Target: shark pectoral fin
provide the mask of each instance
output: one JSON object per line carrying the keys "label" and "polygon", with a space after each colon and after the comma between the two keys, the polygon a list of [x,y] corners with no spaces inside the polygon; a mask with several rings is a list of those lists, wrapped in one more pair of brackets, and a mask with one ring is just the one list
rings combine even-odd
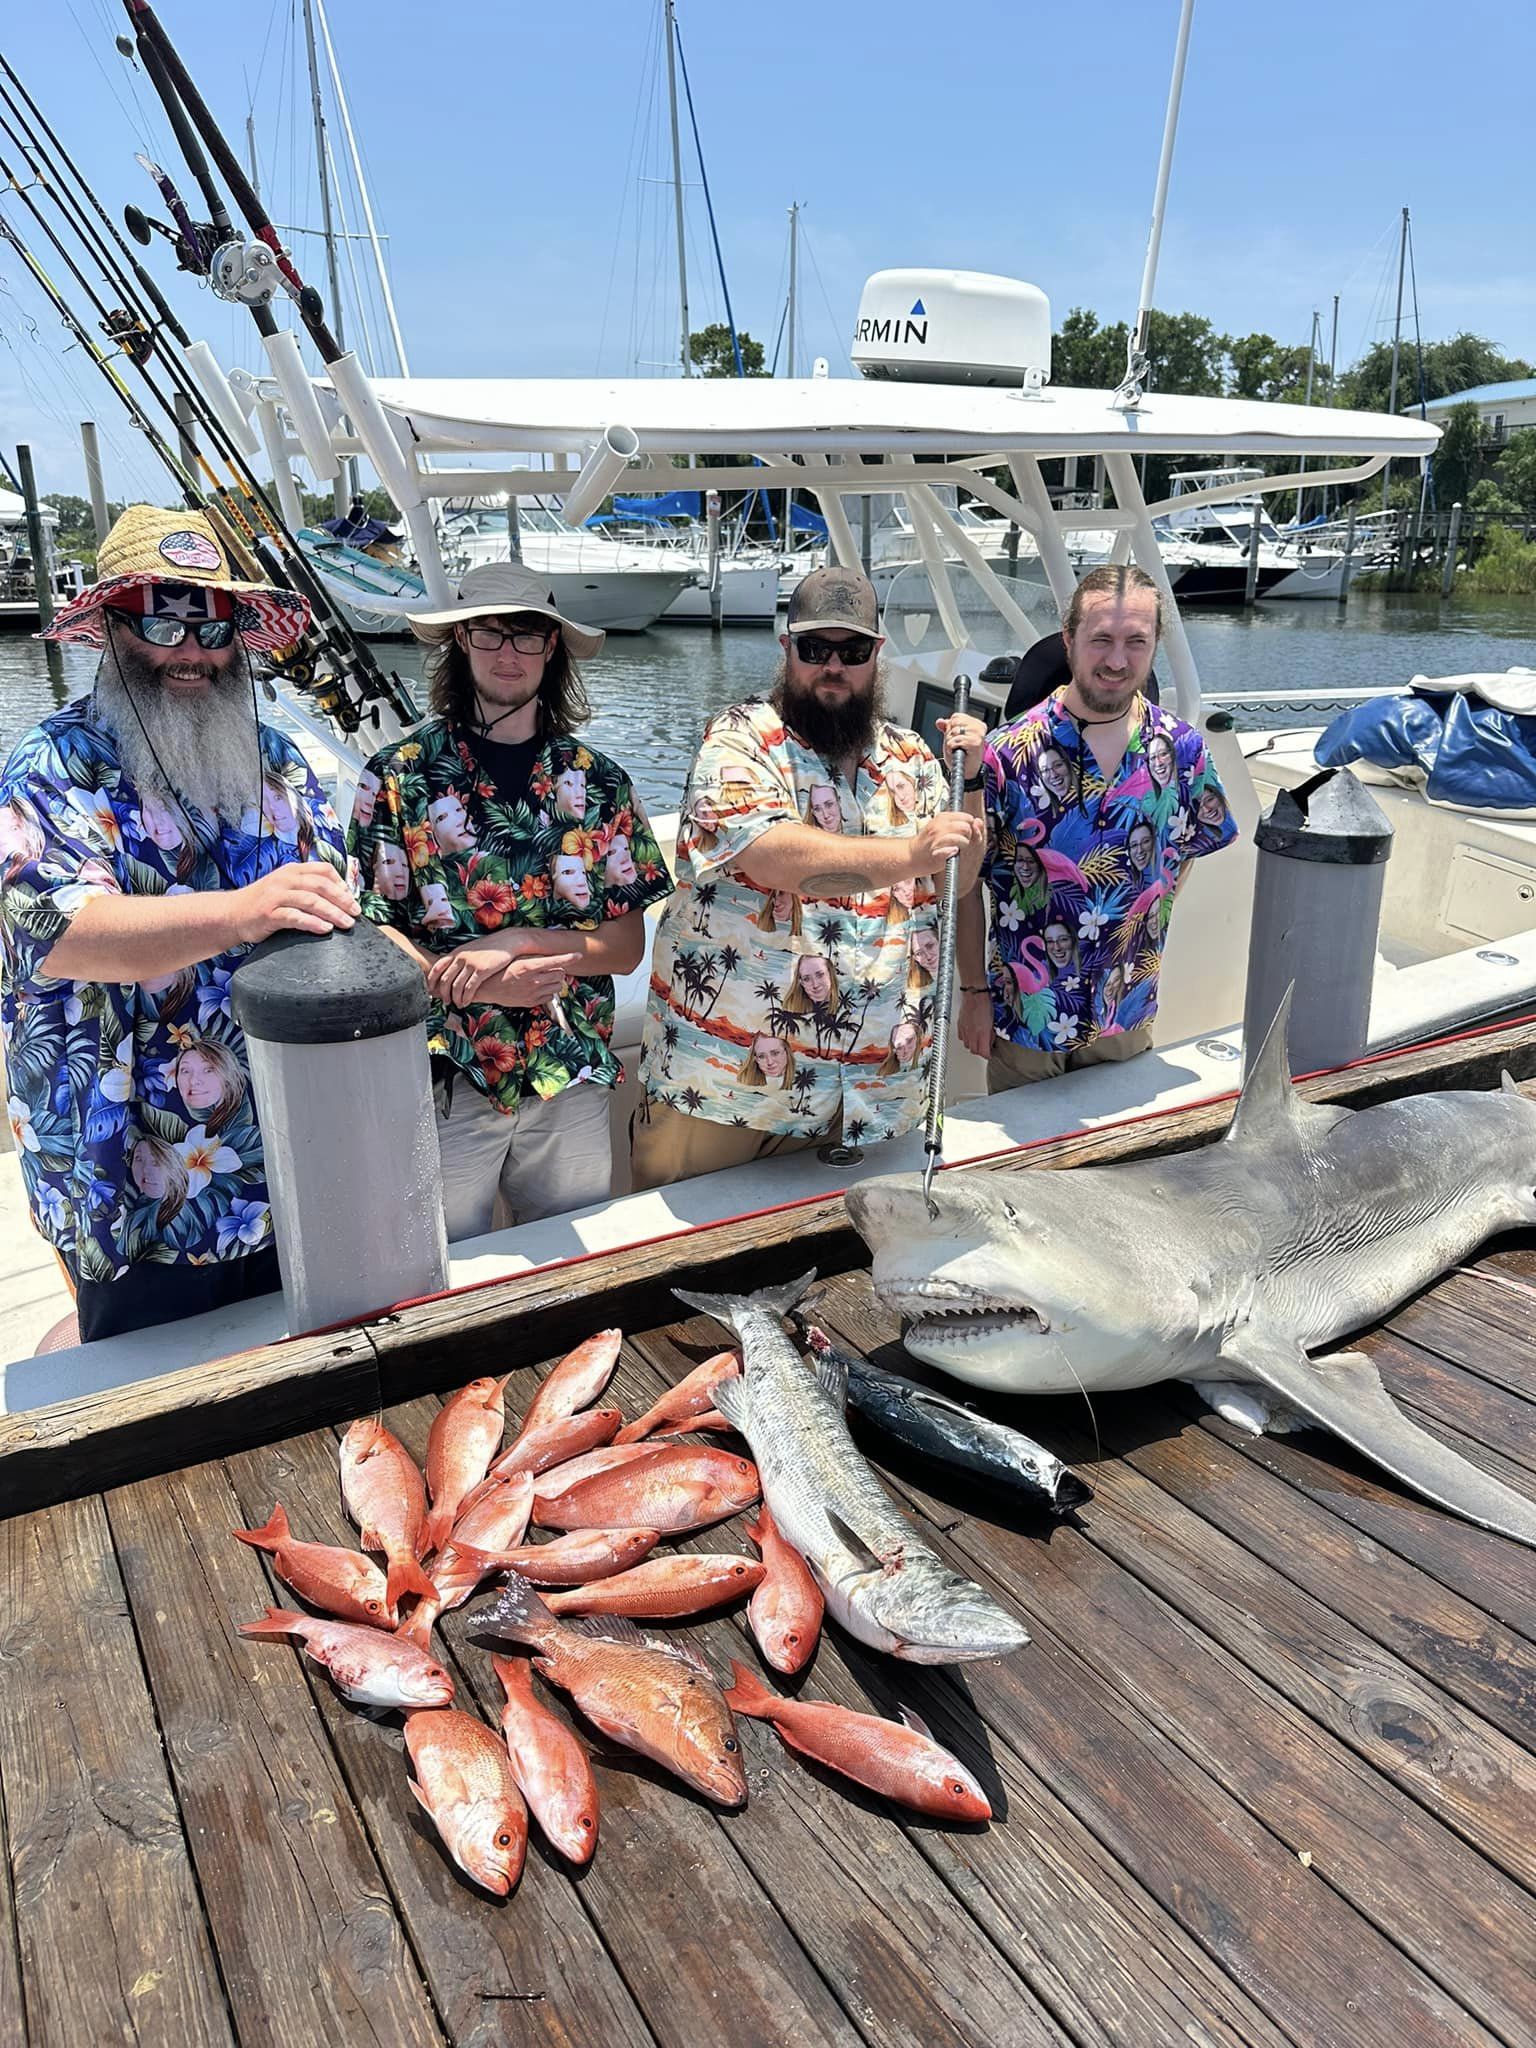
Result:
{"label": "shark pectoral fin", "polygon": [[1286,1404],[1326,1428],[1422,1496],[1480,1526],[1536,1547],[1536,1503],[1489,1475],[1408,1418],[1387,1393],[1375,1364],[1361,1351],[1345,1350],[1314,1359],[1288,1338],[1249,1325],[1229,1338],[1222,1353],[1241,1376],[1260,1381]]}

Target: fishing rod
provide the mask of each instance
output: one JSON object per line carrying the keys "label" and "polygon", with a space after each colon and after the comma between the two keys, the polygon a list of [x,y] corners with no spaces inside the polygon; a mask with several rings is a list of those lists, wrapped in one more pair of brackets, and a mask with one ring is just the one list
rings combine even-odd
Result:
{"label": "fishing rod", "polygon": [[[940,917],[940,949],[934,988],[931,1047],[925,1123],[922,1189],[930,1216],[938,1216],[931,1194],[932,1181],[942,1153],[944,1103],[953,990],[959,895],[959,854],[954,852],[946,861]],[[951,755],[949,774],[949,809],[958,812],[964,809],[965,756],[957,750]],[[968,712],[971,677],[964,667],[955,676],[951,723]]]}
{"label": "fishing rod", "polygon": [[[16,127],[0,116],[0,126],[16,139],[35,177],[113,288],[131,304],[134,292],[123,264],[157,316],[156,322],[113,311],[102,320],[103,330],[130,356],[167,418],[176,414],[147,372],[148,356],[154,352],[222,459],[248,506],[249,522],[198,450],[196,459],[221,505],[247,540],[258,574],[306,595],[315,618],[311,637],[334,674],[329,677],[303,654],[274,664],[287,680],[308,691],[346,732],[357,730],[363,706],[382,701],[406,727],[419,715],[409,692],[395,675],[382,671],[372,653],[339,612],[222,420],[178,356],[164,344],[167,333],[186,351],[194,345],[150,273],[140,263],[11,65],[0,55],[0,69],[13,91],[0,82],[0,100],[8,106]],[[199,234],[167,174],[154,167],[157,185],[177,221],[178,255],[204,256],[203,236],[217,249],[220,237],[241,247],[210,177],[204,191],[215,219]],[[157,436],[157,451],[185,492],[189,485],[186,471]],[[36,208],[28,205],[100,311],[99,302]],[[148,228],[137,208],[125,210],[130,232],[143,222],[147,242]],[[350,674],[361,704],[354,703],[339,679]],[[68,187],[71,179],[89,204],[89,213]],[[115,374],[92,345],[93,356],[115,382]],[[123,394],[138,425],[146,425],[130,397]],[[201,503],[194,479],[189,504]],[[187,136],[196,160],[196,141]],[[19,197],[27,198],[12,176]]]}

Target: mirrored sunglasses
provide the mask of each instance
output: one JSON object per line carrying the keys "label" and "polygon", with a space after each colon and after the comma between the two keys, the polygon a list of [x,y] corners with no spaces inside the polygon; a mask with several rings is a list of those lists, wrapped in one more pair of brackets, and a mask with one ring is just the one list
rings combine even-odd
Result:
{"label": "mirrored sunglasses", "polygon": [[233,619],[214,619],[193,623],[164,616],[149,617],[109,607],[112,618],[131,629],[141,641],[165,648],[179,647],[190,633],[194,634],[200,647],[208,652],[228,647],[235,637],[236,625]]}
{"label": "mirrored sunglasses", "polygon": [[865,635],[855,635],[841,641],[832,641],[807,633],[795,637],[792,643],[799,659],[808,665],[825,666],[836,660],[844,667],[864,665],[873,657],[878,644],[875,638]]}

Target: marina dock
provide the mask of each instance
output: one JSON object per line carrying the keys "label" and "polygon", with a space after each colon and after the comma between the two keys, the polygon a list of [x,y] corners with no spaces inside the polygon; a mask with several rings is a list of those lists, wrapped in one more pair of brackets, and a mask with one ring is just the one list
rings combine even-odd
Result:
{"label": "marina dock", "polygon": [[[1047,1528],[917,1466],[880,1466],[925,1536],[1026,1620],[1034,1641],[1008,1660],[933,1671],[871,1655],[829,1626],[802,1691],[889,1714],[911,1707],[981,1780],[998,1816],[985,1830],[930,1825],[801,1763],[760,1723],[741,1723],[752,1793],[744,1811],[721,1815],[633,1755],[596,1743],[603,1808],[597,1857],[576,1879],[535,1843],[519,1890],[497,1903],[462,1883],[408,1796],[400,1719],[354,1712],[291,1651],[236,1635],[281,1590],[229,1532],[283,1503],[307,1538],[352,1543],[337,1495],[335,1428],[312,1429],[0,1523],[0,2044],[44,2048],[129,2039],[141,2044],[666,2044],[1101,2044],[1446,2048],[1536,2040],[1536,1555],[1408,1496],[1327,1436],[1245,1440],[1178,1387],[1099,1401],[988,1405],[1069,1457],[1097,1491],[1077,1523]],[[1520,1237],[1452,1274],[1363,1339],[1402,1404],[1513,1485],[1536,1495],[1535,1237]],[[632,1414],[721,1341],[718,1326],[698,1317],[630,1331],[611,1396]],[[855,1268],[827,1283],[819,1317],[878,1364],[901,1365],[895,1330]],[[464,1706],[497,1713],[490,1665],[462,1611],[442,1630]],[[738,1618],[683,1628],[723,1677],[731,1654],[758,1661]],[[437,1403],[428,1395],[385,1411],[418,1459]],[[537,1374],[525,1366],[507,1388],[509,1415],[525,1406]],[[701,1545],[747,1549],[736,1522]]]}

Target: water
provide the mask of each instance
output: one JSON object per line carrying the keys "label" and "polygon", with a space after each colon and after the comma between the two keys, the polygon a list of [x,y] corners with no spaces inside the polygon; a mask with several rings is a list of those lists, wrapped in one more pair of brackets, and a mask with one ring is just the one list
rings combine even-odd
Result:
{"label": "water", "polygon": [[[1295,716],[1264,711],[1264,696],[1287,689],[1337,689],[1403,685],[1415,674],[1442,675],[1536,663],[1536,598],[1460,598],[1444,603],[1425,595],[1356,594],[1343,610],[1328,602],[1259,605],[1250,611],[1188,611],[1184,620],[1206,690],[1245,693],[1259,701],[1244,724],[1295,723]],[[661,627],[640,635],[612,636],[587,676],[595,713],[589,737],[629,771],[649,809],[675,810],[704,722],[715,711],[769,685],[779,653],[775,637],[765,628],[733,628],[716,635],[702,628]],[[27,633],[0,633],[0,757],[37,720],[90,687],[96,658],[88,649],[60,648],[61,682],[51,682],[44,648]],[[377,648],[381,665],[415,678],[421,673],[417,646],[392,643]]]}

